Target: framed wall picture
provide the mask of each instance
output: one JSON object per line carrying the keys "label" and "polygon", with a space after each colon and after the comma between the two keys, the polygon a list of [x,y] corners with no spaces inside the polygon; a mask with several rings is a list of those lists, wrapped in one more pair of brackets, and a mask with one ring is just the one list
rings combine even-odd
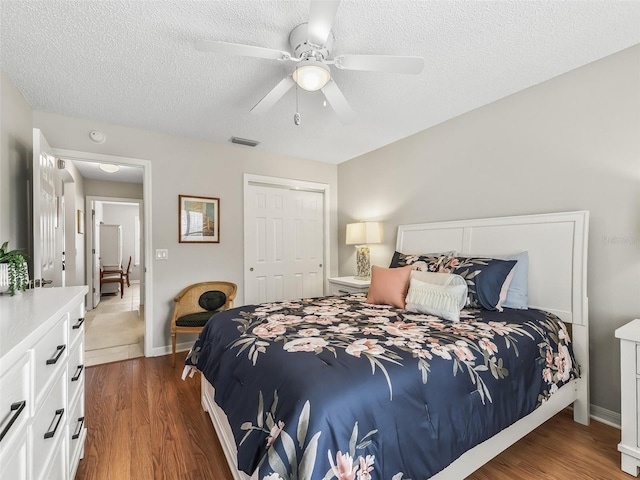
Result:
{"label": "framed wall picture", "polygon": [[193,196],[179,195],[179,243],[219,243],[220,239],[220,234],[219,230],[220,222],[220,198],[214,198]]}

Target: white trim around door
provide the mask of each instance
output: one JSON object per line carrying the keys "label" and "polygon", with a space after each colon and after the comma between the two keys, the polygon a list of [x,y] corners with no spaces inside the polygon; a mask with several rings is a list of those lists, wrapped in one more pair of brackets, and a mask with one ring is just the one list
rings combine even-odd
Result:
{"label": "white trim around door", "polygon": [[[61,149],[53,148],[54,154],[58,157],[73,160],[80,160],[140,167],[143,169],[143,214],[144,236],[144,259],[145,271],[143,272],[145,288],[144,295],[145,315],[144,356],[153,356],[155,352],[153,348],[153,283],[152,231],[152,184],[151,161],[140,159]],[[84,223],[88,228],[90,225],[90,219]]]}

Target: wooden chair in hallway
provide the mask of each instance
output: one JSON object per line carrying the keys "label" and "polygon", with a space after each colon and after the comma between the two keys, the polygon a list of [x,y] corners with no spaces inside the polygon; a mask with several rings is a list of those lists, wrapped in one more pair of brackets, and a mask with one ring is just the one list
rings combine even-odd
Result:
{"label": "wooden chair in hallway", "polygon": [[101,287],[103,284],[114,283],[120,283],[120,288],[121,298],[123,297],[124,291],[124,286],[125,280],[128,287],[130,287],[130,281],[129,277],[132,258],[130,255],[126,271],[122,269],[121,265],[119,269],[101,269],[100,274],[100,281]]}
{"label": "wooden chair in hallway", "polygon": [[183,289],[174,299],[175,305],[171,323],[172,353],[171,365],[175,367],[177,333],[200,333],[209,319],[217,312],[232,308],[237,291],[237,284],[224,281],[210,281],[191,285]]}
{"label": "wooden chair in hallway", "polygon": [[127,268],[122,274],[125,281],[126,281],[127,287],[130,287],[130,280],[129,275],[130,277],[130,271],[132,259],[132,258],[130,255]]}

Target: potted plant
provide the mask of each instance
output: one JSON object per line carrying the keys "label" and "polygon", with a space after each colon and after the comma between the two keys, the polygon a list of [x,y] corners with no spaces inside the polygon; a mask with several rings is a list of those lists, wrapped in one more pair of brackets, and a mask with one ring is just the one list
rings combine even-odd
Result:
{"label": "potted plant", "polygon": [[18,250],[8,251],[8,242],[5,242],[0,248],[0,292],[7,291],[13,296],[18,291],[25,291],[29,281],[27,264],[24,255]]}

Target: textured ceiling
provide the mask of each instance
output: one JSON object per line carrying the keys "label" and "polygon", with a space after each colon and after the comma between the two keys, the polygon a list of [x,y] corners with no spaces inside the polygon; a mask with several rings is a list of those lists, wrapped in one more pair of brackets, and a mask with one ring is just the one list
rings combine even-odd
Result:
{"label": "textured ceiling", "polygon": [[172,0],[28,1],[1,0],[1,66],[34,109],[225,143],[233,136],[259,140],[258,150],[334,163],[345,161],[640,42],[640,3],[636,1],[566,1],[562,0],[512,1],[342,0],[333,29],[336,38],[332,54],[420,55],[425,58],[425,70],[419,75],[409,75],[333,70],[333,77],[358,115],[356,123],[344,127],[323,100],[321,92],[298,92],[298,102],[303,124],[295,127],[296,91],[292,88],[270,111],[258,117],[249,111],[286,73],[278,61],[228,56],[196,51],[193,43],[200,39],[217,40],[288,50],[289,30],[308,19],[309,1]]}
{"label": "textured ceiling", "polygon": [[120,169],[116,172],[112,173],[105,172],[99,168],[100,164],[95,162],[70,159],[84,178],[107,181],[143,184],[143,171],[142,167],[137,167],[120,165]]}

